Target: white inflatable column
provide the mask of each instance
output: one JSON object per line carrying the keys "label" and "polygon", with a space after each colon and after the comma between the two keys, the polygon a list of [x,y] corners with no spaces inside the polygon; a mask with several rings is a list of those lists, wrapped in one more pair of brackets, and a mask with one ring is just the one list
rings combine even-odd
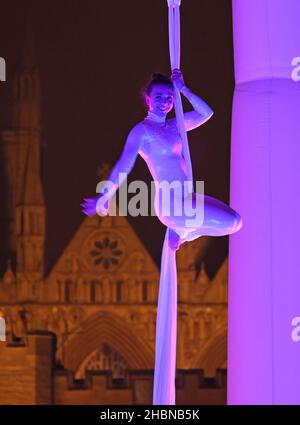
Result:
{"label": "white inflatable column", "polygon": [[242,215],[243,227],[237,234],[230,236],[229,257],[228,373],[228,404],[300,404],[300,192],[300,0],[232,0],[233,20],[235,79],[236,84],[233,103],[231,153],[231,186],[230,205]]}

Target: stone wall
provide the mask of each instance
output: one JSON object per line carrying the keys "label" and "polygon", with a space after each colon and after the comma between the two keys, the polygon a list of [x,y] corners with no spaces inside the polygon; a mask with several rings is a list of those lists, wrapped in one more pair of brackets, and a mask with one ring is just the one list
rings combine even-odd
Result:
{"label": "stone wall", "polygon": [[[111,370],[103,371],[88,370],[84,379],[75,379],[73,372],[62,367],[55,366],[55,359],[56,339],[55,334],[45,331],[34,331],[29,333],[23,338],[15,339],[0,343],[0,404],[47,405],[55,404],[60,405],[108,405],[119,404],[123,405],[152,404],[153,379],[153,370],[129,370],[124,379],[113,379]],[[218,369],[215,377],[205,377],[203,369],[192,369],[188,370],[178,369],[176,373],[176,404],[181,405],[192,404],[196,405],[207,404],[226,404],[226,369]]]}
{"label": "stone wall", "polygon": [[29,333],[22,339],[0,343],[0,404],[22,404],[26,405],[31,404],[39,404],[48,405],[53,404],[54,396],[53,374],[54,364],[55,342],[55,335],[50,332],[39,331]]}

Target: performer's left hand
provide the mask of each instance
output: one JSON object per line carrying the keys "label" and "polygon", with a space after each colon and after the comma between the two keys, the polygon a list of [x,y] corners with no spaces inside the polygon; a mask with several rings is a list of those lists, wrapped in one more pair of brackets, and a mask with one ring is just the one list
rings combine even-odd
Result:
{"label": "performer's left hand", "polygon": [[179,91],[185,85],[182,73],[179,69],[174,68],[172,72],[171,78],[173,83],[178,89]]}

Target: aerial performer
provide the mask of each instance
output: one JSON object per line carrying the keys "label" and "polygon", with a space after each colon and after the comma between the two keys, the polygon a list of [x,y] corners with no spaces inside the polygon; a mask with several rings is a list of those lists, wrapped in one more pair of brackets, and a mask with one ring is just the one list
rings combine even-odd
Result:
{"label": "aerial performer", "polygon": [[[238,213],[220,200],[193,190],[193,182],[186,133],[202,125],[212,117],[213,111],[207,103],[186,86],[179,64],[179,0],[168,0],[169,8],[169,30],[172,72],[171,77],[158,73],[153,73],[144,90],[144,98],[148,113],[143,120],[134,125],[129,133],[121,155],[108,177],[107,184],[102,186],[100,194],[90,198],[85,198],[81,206],[84,213],[89,216],[97,214],[104,216],[109,213],[109,204],[111,199],[131,171],[139,154],[144,159],[153,178],[155,187],[154,207],[157,218],[167,227],[162,252],[157,314],[153,400],[153,405],[175,405],[176,340],[177,328],[177,281],[176,252],[183,243],[191,241],[203,236],[223,236],[235,233],[242,227],[242,219]],[[180,95],[181,92],[193,107],[192,111],[183,113]],[[180,190],[161,191],[164,182],[171,188],[175,181]],[[167,118],[168,113],[172,110],[175,105],[176,118]]]}

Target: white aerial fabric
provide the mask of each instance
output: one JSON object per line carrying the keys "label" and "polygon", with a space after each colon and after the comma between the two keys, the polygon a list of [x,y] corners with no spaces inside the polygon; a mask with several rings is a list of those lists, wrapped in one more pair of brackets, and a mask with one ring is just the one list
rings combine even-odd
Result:
{"label": "white aerial fabric", "polygon": [[[180,68],[180,0],[168,0],[169,14],[169,44],[170,62],[172,70],[175,68]],[[183,110],[180,92],[175,86],[174,88],[174,104],[175,110],[178,129],[183,143],[183,152],[185,160],[187,171],[187,177],[189,181],[193,182],[193,176],[190,155],[187,134],[185,130]],[[191,188],[191,192],[195,192],[194,191],[192,182]]]}
{"label": "white aerial fabric", "polygon": [[156,327],[155,365],[154,376],[153,405],[171,405],[175,404],[175,383],[176,361],[177,314],[177,279],[176,252],[171,249],[168,245],[169,228],[167,228],[163,246],[161,261],[161,269],[157,312]]}
{"label": "white aerial fabric", "polygon": [[[176,252],[171,249],[168,244],[169,232],[169,228],[167,228],[163,246],[161,261],[161,269],[157,312],[156,329],[155,364],[154,377],[153,400],[153,405],[175,405],[175,384],[176,362],[177,316],[177,279]],[[169,43],[170,61],[172,70],[180,67],[180,0],[168,0],[169,16]],[[192,182],[190,188],[193,193],[193,179],[188,140],[184,124],[184,117],[180,92],[174,85],[174,104],[178,129],[183,143],[183,153],[185,160],[188,180]]]}

